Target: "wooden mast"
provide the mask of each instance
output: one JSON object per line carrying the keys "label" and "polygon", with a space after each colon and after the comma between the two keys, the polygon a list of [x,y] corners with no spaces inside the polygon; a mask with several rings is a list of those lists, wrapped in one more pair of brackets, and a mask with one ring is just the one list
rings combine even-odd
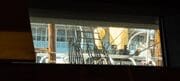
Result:
{"label": "wooden mast", "polygon": [[56,38],[55,33],[55,24],[50,23],[49,25],[48,23],[48,55],[49,53],[48,57],[49,63],[56,63],[56,52],[55,54],[56,50],[56,46],[55,41],[56,43],[55,38]]}

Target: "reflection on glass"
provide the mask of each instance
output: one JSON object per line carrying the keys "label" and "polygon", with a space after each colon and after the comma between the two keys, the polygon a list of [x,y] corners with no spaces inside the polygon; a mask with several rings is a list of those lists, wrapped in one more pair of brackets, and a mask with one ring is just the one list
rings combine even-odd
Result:
{"label": "reflection on glass", "polygon": [[[162,66],[162,54],[161,50],[160,33],[158,28],[151,29],[120,27],[101,27],[97,26],[93,27],[84,26],[70,25],[57,24],[55,27],[56,29],[56,53],[55,51],[56,57],[56,63],[69,64],[99,64],[120,65],[129,65],[150,66]],[[48,42],[44,39],[49,37],[46,35],[38,35],[40,34],[35,35],[35,29],[33,28],[38,28],[38,26],[34,26],[32,25],[33,40],[36,42],[40,42],[44,41],[45,47],[36,47],[38,43],[34,43],[35,48],[47,48]],[[37,62],[40,63],[48,63],[48,51],[46,52],[39,52],[38,50],[37,55]],[[37,31],[37,33],[46,34],[47,34],[46,28],[48,30],[45,26],[43,30],[41,27],[41,29]],[[52,32],[47,32],[50,33]]]}

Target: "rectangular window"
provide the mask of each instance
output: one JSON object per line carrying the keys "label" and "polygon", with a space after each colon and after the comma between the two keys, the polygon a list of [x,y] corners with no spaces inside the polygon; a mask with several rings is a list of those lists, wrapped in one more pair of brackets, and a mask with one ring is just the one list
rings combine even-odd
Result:
{"label": "rectangular window", "polygon": [[[47,38],[51,38],[47,35],[53,32],[48,32],[49,29],[48,24],[54,24],[55,32],[55,39],[51,39],[52,40],[54,40],[55,44],[55,46],[54,44],[56,51],[52,53],[56,55],[55,60],[56,63],[69,64],[82,64],[113,65],[123,65],[146,66],[163,66],[162,52],[161,45],[161,41],[160,34],[159,25],[155,23],[153,24],[139,23],[117,22],[90,21],[76,20],[70,20],[62,19],[58,21],[58,19],[54,19],[54,23],[42,24],[45,22],[35,23],[31,23],[33,39],[35,48],[45,48],[49,49],[48,45],[50,44],[48,42],[50,39]],[[37,52],[37,56],[41,54],[43,54],[38,59],[37,63],[48,63],[50,59],[48,59],[48,58],[50,51],[46,50],[45,52]],[[47,23],[48,19],[48,18],[44,19]],[[53,20],[52,18],[51,21]]]}
{"label": "rectangular window", "polygon": [[66,39],[65,34],[65,30],[58,29],[57,32],[57,41],[64,42]]}
{"label": "rectangular window", "polygon": [[48,32],[47,29],[48,25],[43,23],[31,23],[31,27],[33,39],[34,44],[35,48],[46,48],[48,47],[47,43],[48,45],[48,35],[47,37]]}

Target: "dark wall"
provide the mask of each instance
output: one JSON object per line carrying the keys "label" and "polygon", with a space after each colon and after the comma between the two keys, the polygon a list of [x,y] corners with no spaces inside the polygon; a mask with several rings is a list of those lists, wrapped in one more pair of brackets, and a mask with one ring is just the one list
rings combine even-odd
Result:
{"label": "dark wall", "polygon": [[128,15],[151,16],[156,16],[163,15],[161,16],[168,15],[172,15],[177,14],[178,10],[178,4],[176,4],[176,2],[169,1],[169,2],[162,1],[158,0],[145,0],[147,1],[139,0],[123,0],[119,1],[115,0],[103,0],[99,1],[95,0],[85,0],[87,1],[81,0],[69,0],[53,1],[29,0],[29,8],[40,9],[46,9],[59,11],[64,12],[68,12],[82,14],[98,14],[98,13],[103,15],[106,14],[111,14],[115,15],[119,14],[124,15]]}
{"label": "dark wall", "polygon": [[165,35],[167,48],[166,47],[167,51],[167,53],[168,63],[170,67],[180,67],[180,55],[179,52],[180,54],[180,49],[179,45],[180,47],[180,41],[179,43],[180,39],[180,35],[179,37],[180,33],[180,29],[179,26],[180,28],[180,23],[179,18],[180,20],[180,15],[175,15],[171,16],[165,16],[163,21],[164,25],[163,25],[165,32],[164,31]]}
{"label": "dark wall", "polygon": [[48,81],[93,81],[170,81],[174,80],[175,81],[179,81],[180,79],[177,74],[178,72],[179,74],[180,70],[178,69],[174,69],[158,67],[153,68],[151,67],[139,67],[119,66],[105,66],[81,65],[65,65],[43,64],[1,64],[0,70],[1,72],[0,76],[1,76],[0,80],[3,81]]}
{"label": "dark wall", "polygon": [[31,30],[29,20],[28,11],[26,1],[19,1],[3,0],[5,1],[0,1],[0,37],[0,62],[4,61],[5,62],[18,61],[22,61],[26,62],[28,61],[35,62],[35,56],[32,39],[31,32]]}

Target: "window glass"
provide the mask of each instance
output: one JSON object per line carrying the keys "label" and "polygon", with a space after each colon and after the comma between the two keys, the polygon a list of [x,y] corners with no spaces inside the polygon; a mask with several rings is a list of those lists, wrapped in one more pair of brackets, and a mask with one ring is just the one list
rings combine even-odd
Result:
{"label": "window glass", "polygon": [[[50,24],[54,24],[55,32],[55,39],[50,39],[55,41],[55,51],[52,53],[56,55],[55,60],[56,63],[67,64],[95,64],[100,65],[98,64],[107,65],[124,65],[145,66],[163,66],[163,61],[162,57],[160,32],[159,27],[157,24],[146,24],[126,23],[122,23],[117,26],[109,25],[105,26],[97,25],[89,25],[91,26],[85,25],[80,25],[82,24],[76,25],[68,24],[48,23]],[[34,43],[35,48],[44,48],[48,49],[49,41],[48,33],[52,33],[53,32],[48,32],[49,28],[47,24],[46,25],[39,23],[34,23],[30,25],[32,26],[32,32]],[[36,62],[41,63],[50,63],[46,60],[50,60],[48,58],[50,52],[46,49],[44,53],[44,50],[43,53],[37,52],[37,56],[39,60]]]}

